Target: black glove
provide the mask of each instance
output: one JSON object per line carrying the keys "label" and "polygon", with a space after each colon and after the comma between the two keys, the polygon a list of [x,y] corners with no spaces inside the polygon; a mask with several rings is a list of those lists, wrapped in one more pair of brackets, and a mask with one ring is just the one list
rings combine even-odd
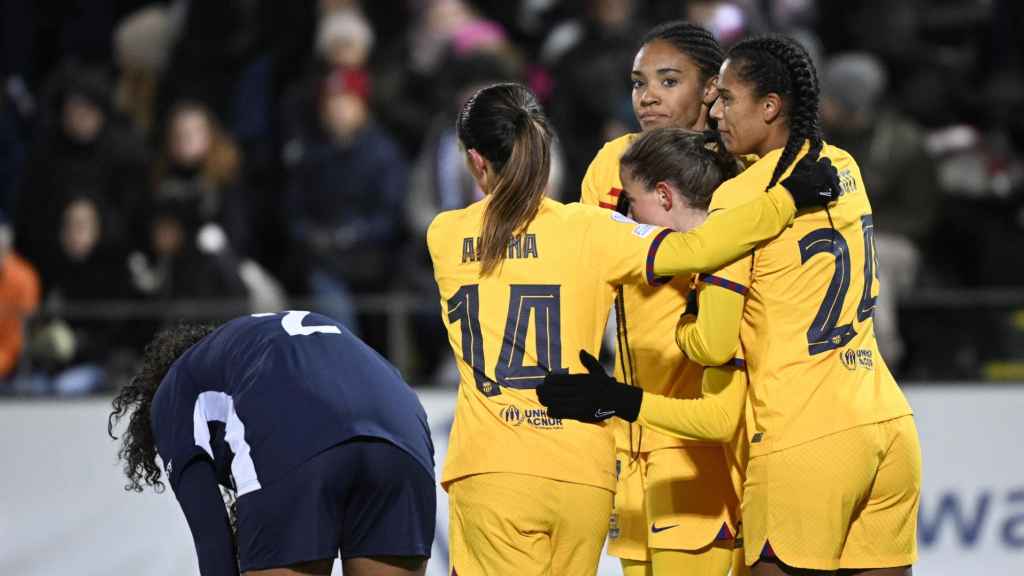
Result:
{"label": "black glove", "polygon": [[642,388],[622,384],[607,375],[598,360],[582,349],[579,358],[589,374],[569,374],[549,373],[541,386],[537,388],[538,399],[548,410],[549,417],[577,420],[582,422],[593,423],[600,422],[614,416],[633,422],[638,417],[643,396]]}
{"label": "black glove", "polygon": [[818,209],[826,207],[830,203],[838,200],[841,190],[837,171],[828,158],[819,158],[822,145],[821,140],[816,144],[812,145],[807,154],[798,161],[789,177],[780,182],[792,196],[797,210]]}

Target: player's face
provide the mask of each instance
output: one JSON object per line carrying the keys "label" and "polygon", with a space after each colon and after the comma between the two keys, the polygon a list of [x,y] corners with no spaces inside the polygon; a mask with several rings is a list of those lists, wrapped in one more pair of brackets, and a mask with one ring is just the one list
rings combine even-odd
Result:
{"label": "player's face", "polygon": [[739,80],[730,60],[726,60],[722,66],[718,81],[718,97],[709,114],[718,122],[718,128],[728,151],[734,155],[759,153],[768,136],[768,128],[762,108],[762,98],[758,98],[753,92],[751,86]]}
{"label": "player's face", "polygon": [[648,224],[672,228],[673,224],[670,213],[666,208],[664,199],[659,191],[646,187],[644,183],[634,178],[630,170],[622,170],[620,176],[623,186],[623,191],[630,203],[630,216],[639,223]]}
{"label": "player's face", "polygon": [[632,84],[632,102],[635,115],[644,131],[667,126],[691,129],[704,129],[704,112],[703,103],[706,90],[713,90],[714,82],[702,82],[700,70],[690,57],[676,49],[671,43],[661,40],[655,40],[643,46],[636,56],[631,74]]}

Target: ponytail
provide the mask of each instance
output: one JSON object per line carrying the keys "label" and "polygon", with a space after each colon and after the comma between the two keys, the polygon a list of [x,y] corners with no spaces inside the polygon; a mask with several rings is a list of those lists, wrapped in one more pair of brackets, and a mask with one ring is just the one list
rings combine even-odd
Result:
{"label": "ponytail", "polygon": [[511,238],[525,229],[536,216],[547,186],[551,162],[551,146],[553,131],[531,92],[521,85],[508,83],[485,87],[468,100],[457,122],[458,136],[466,149],[475,149],[490,162],[496,176],[484,214],[481,238],[480,258],[483,276],[491,274],[505,259]]}

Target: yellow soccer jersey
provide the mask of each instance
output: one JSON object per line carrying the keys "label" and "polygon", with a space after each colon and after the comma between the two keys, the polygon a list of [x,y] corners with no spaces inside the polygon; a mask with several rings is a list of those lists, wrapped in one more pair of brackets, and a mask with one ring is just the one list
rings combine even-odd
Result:
{"label": "yellow soccer jersey", "polygon": [[[618,332],[616,350],[615,375],[617,380],[641,387],[647,392],[679,398],[694,398],[699,396],[702,367],[690,363],[675,344],[673,336],[676,322],[686,303],[686,297],[690,289],[690,275],[680,275],[663,286],[631,285],[622,287],[624,312],[617,310],[622,331]],[[638,135],[627,134],[605,144],[589,166],[582,185],[581,203],[615,210],[622,192],[619,160]],[[640,424],[617,420],[613,426],[618,449],[647,451],[690,444],[707,444],[703,441],[674,438],[649,429],[642,429]],[[628,346],[629,355],[624,355],[623,343]]]}
{"label": "yellow soccer jersey", "polygon": [[623,189],[620,177],[620,158],[639,135],[634,133],[621,136],[606,143],[599,151],[589,166],[582,182],[580,203],[594,205],[609,209],[615,210]]}
{"label": "yellow soccer jersey", "polygon": [[[821,155],[830,158],[840,174],[843,194],[828,210],[803,213],[778,236],[761,244],[751,254],[701,279],[746,295],[739,335],[748,370],[753,421],[748,423],[751,456],[778,450],[859,425],[886,420],[911,413],[910,407],[878,352],[873,327],[872,314],[879,287],[876,274],[871,209],[858,166],[847,152],[826,144]],[[763,196],[782,150],[775,150],[717,190],[711,202],[709,223],[718,211],[744,205]]]}
{"label": "yellow soccer jersey", "polygon": [[442,314],[461,377],[456,412],[441,482],[445,485],[467,475],[490,472],[521,473],[615,490],[615,457],[613,437],[606,426],[550,418],[534,392],[548,371],[584,372],[577,355],[581,348],[596,354],[618,284],[643,282],[652,268],[653,248],[670,232],[666,229],[638,224],[618,214],[598,208],[544,199],[533,222],[509,244],[508,257],[491,276],[480,277],[479,238],[488,198],[468,207],[439,214],[428,229],[427,240],[439,289]]}

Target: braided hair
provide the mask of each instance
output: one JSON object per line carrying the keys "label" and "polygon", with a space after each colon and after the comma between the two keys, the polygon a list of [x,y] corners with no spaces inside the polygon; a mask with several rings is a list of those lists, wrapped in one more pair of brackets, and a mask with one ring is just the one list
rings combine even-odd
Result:
{"label": "braided hair", "polygon": [[754,94],[759,98],[771,93],[776,93],[782,98],[790,131],[787,142],[773,173],[769,188],[775,185],[784,172],[795,159],[805,140],[810,140],[812,148],[822,143],[822,134],[819,122],[819,85],[816,71],[808,53],[797,41],[785,36],[772,34],[745,39],[732,47],[726,56],[736,68],[738,79],[753,87]]}
{"label": "braided hair", "polygon": [[722,48],[711,32],[700,26],[680,20],[663,23],[653,28],[642,38],[641,47],[657,40],[665,41],[673,45],[679,52],[687,55],[696,63],[701,73],[703,82],[718,74],[724,59],[724,53]]}

